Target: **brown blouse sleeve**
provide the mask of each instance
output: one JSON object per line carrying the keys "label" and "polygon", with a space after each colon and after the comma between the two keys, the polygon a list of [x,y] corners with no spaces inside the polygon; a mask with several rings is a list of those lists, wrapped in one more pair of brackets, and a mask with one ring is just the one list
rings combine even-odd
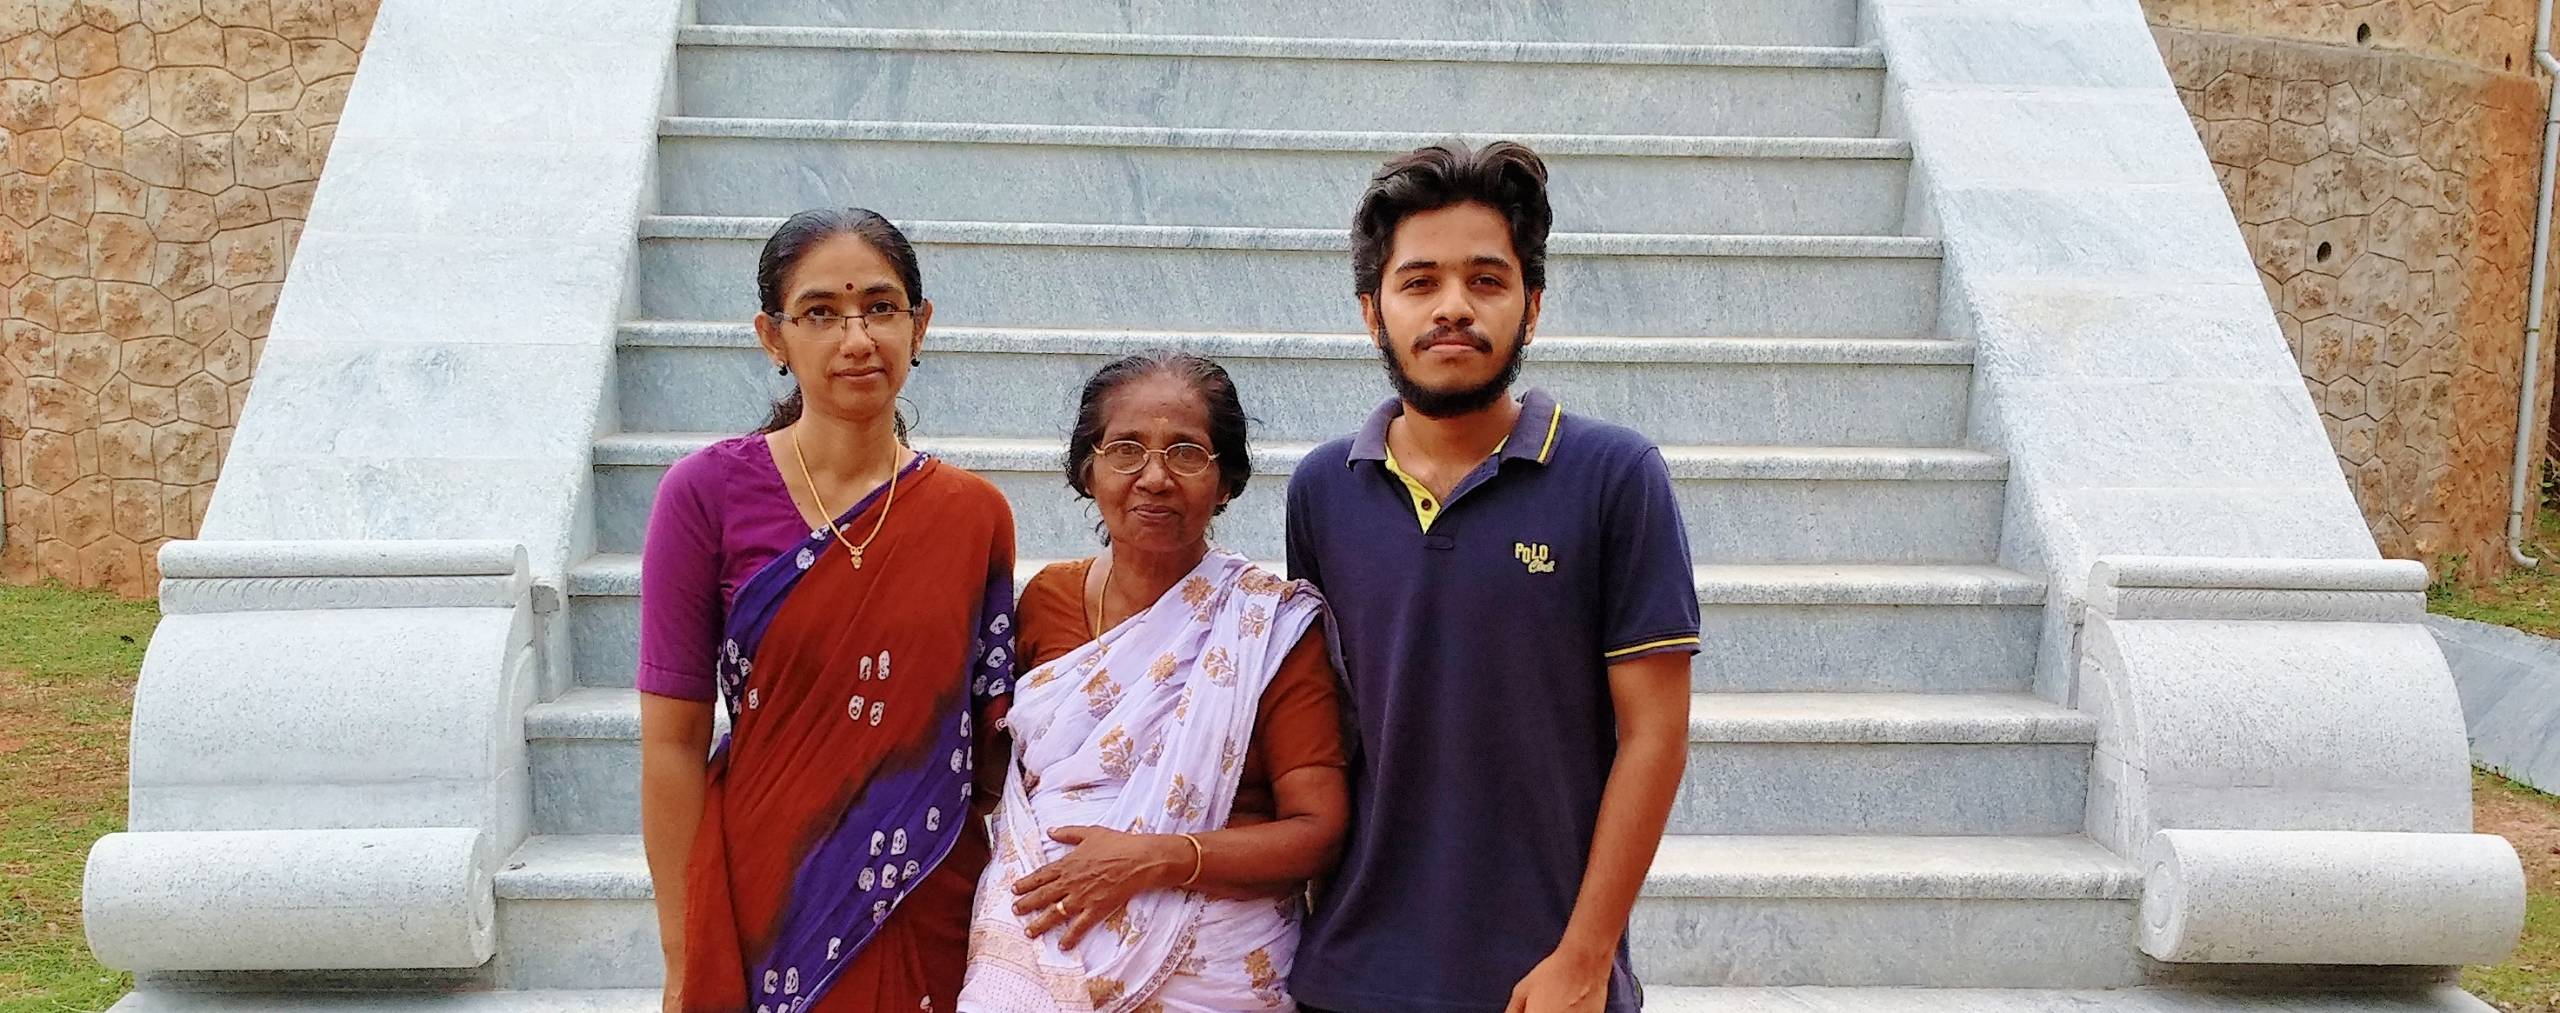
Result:
{"label": "brown blouse sleeve", "polygon": [[1062,562],[1045,568],[1024,586],[1016,607],[1016,677],[1027,677],[1033,669],[1078,648],[1091,639],[1085,622],[1083,587],[1087,568],[1081,562]]}
{"label": "brown blouse sleeve", "polygon": [[1275,780],[1292,771],[1311,766],[1345,767],[1347,760],[1343,743],[1336,677],[1329,659],[1323,628],[1311,627],[1287,656],[1261,698],[1251,750],[1262,754],[1268,778]]}

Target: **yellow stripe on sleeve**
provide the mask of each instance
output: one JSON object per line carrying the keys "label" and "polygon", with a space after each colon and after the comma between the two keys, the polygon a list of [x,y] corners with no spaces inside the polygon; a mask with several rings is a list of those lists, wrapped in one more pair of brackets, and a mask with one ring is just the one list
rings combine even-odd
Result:
{"label": "yellow stripe on sleeve", "polygon": [[1632,646],[1608,652],[1604,655],[1604,659],[1613,659],[1667,647],[1700,644],[1702,639],[1697,636],[1684,637],[1665,639]]}

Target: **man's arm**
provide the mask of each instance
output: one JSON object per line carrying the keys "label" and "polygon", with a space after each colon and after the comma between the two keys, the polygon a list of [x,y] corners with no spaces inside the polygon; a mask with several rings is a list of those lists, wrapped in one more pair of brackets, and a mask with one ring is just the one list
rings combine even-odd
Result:
{"label": "man's arm", "polygon": [[1656,852],[1684,771],[1687,748],[1691,657],[1699,648],[1700,620],[1686,532],[1666,464],[1659,453],[1648,449],[1623,473],[1606,498],[1600,627],[1618,740],[1614,762],[1603,791],[1590,853],[1573,912],[1556,951],[1515,988],[1511,1010],[1538,1013],[1597,1011],[1606,1005],[1611,967],[1633,905]]}
{"label": "man's arm", "polygon": [[1602,1009],[1606,1004],[1612,966],[1633,906],[1658,849],[1686,765],[1690,695],[1689,653],[1675,650],[1611,664],[1607,673],[1618,725],[1618,747],[1599,810],[1589,858],[1571,918],[1557,949],[1517,986],[1508,1009],[1517,1013],[1556,1013]]}

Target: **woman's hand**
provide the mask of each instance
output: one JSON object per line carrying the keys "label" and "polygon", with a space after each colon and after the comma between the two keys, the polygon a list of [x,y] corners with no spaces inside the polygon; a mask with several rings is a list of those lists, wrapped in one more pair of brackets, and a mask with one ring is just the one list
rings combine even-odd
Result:
{"label": "woman's hand", "polygon": [[1070,826],[1054,829],[1049,836],[1057,842],[1076,846],[1070,853],[1015,882],[1015,914],[1027,917],[1026,934],[1036,939],[1063,924],[1068,929],[1058,944],[1063,949],[1073,949],[1090,930],[1123,909],[1132,898],[1149,890],[1170,888],[1191,870],[1191,845],[1177,835],[1134,835],[1097,826]]}

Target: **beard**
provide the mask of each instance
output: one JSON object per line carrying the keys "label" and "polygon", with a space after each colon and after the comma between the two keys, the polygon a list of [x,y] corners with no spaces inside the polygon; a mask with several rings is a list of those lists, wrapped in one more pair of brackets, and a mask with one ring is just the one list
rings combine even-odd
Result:
{"label": "beard", "polygon": [[[1501,367],[1493,377],[1479,385],[1452,391],[1423,386],[1408,374],[1396,350],[1396,342],[1381,329],[1375,335],[1380,355],[1398,396],[1413,411],[1428,418],[1443,419],[1466,415],[1484,409],[1503,397],[1519,376],[1525,363],[1525,322],[1510,345]],[[1491,353],[1493,343],[1480,332],[1470,328],[1460,332],[1480,350]],[[1427,333],[1415,344],[1425,344],[1451,336],[1453,329],[1443,327]]]}

